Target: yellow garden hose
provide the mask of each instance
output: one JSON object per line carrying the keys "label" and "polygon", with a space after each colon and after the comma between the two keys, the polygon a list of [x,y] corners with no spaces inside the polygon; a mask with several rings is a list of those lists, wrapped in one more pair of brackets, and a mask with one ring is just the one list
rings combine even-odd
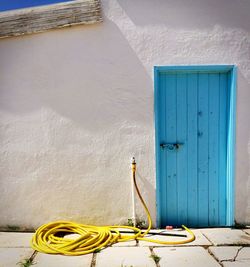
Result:
{"label": "yellow garden hose", "polygon": [[[141,195],[137,185],[135,176],[136,170],[136,164],[134,161],[132,164],[133,181],[136,191],[143,206],[146,212],[148,221],[148,227],[146,231],[142,233],[140,229],[136,227],[115,225],[117,226],[101,226],[87,225],[66,221],[58,221],[45,224],[38,228],[31,240],[31,246],[34,250],[45,253],[51,254],[74,255],[81,255],[96,252],[106,247],[118,242],[122,242],[130,240],[141,240],[166,245],[170,245],[183,244],[191,242],[195,239],[193,232],[183,225],[181,226],[191,235],[188,238],[177,241],[162,241],[143,237],[148,234],[152,226],[152,220],[148,209]],[[124,228],[132,231],[130,235],[122,234],[118,229]],[[67,238],[67,234],[78,234],[79,236],[75,239]]]}

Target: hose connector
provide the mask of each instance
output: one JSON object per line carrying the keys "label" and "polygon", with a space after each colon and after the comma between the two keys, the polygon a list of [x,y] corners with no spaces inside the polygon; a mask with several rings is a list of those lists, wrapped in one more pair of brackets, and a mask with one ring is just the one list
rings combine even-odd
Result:
{"label": "hose connector", "polygon": [[135,173],[136,169],[136,166],[135,157],[132,157],[131,160],[132,167],[131,168],[133,173]]}

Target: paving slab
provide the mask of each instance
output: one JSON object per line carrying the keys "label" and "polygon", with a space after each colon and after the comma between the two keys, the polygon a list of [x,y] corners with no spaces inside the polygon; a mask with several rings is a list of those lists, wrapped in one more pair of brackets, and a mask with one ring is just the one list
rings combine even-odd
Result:
{"label": "paving slab", "polygon": [[237,255],[237,260],[250,260],[250,247],[243,247],[239,252],[238,257]]}
{"label": "paving slab", "polygon": [[154,253],[160,257],[161,257],[159,264],[163,267],[165,266],[170,267],[195,267],[193,266],[201,267],[199,266],[206,267],[219,267],[220,265],[204,248],[200,247],[158,247],[160,248],[155,248],[153,249]]}
{"label": "paving slab", "polygon": [[32,237],[34,233],[22,233],[4,232],[0,232],[0,248],[9,247],[15,248],[22,247],[30,247],[30,242]]}
{"label": "paving slab", "polygon": [[218,246],[212,246],[214,247],[209,247],[209,252],[213,254],[213,255],[218,261],[233,260],[236,256],[238,252],[241,247],[239,246],[222,246],[216,247]]}
{"label": "paving slab", "polygon": [[243,231],[250,235],[250,229],[243,229]]}
{"label": "paving slab", "polygon": [[249,245],[250,243],[250,236],[243,231],[238,229],[224,228],[216,228],[212,229],[201,229],[201,231],[213,244],[217,246],[220,245]]}
{"label": "paving slab", "polygon": [[33,252],[33,250],[28,248],[0,248],[0,267],[12,267],[17,266],[19,265],[17,264],[25,259],[29,259]]}
{"label": "paving slab", "polygon": [[90,267],[92,262],[93,254],[89,254],[80,256],[70,256],[56,255],[52,255],[48,254],[38,253],[34,260],[35,264],[34,266],[37,267]]}
{"label": "paving slab", "polygon": [[250,261],[246,260],[242,260],[242,261],[229,262],[229,261],[222,262],[222,266],[225,267],[249,267],[250,265]]}
{"label": "paving slab", "polygon": [[151,255],[149,248],[137,247],[109,247],[111,248],[107,248],[96,254],[96,267],[131,267],[129,266],[138,267],[155,267],[155,264],[152,258],[150,257]]}
{"label": "paving slab", "polygon": [[132,241],[120,242],[116,243],[111,246],[113,247],[135,247],[137,244],[135,240],[130,240]]}
{"label": "paving slab", "polygon": [[[209,246],[213,244],[204,236],[200,230],[196,229],[194,230],[192,230],[195,235],[196,239],[192,242],[184,244],[180,244],[182,245],[181,246]],[[155,236],[144,236],[151,239],[163,241],[179,241],[185,239],[185,237],[176,237],[157,235],[153,235]],[[139,241],[139,246],[144,247],[156,247],[169,246],[173,246],[175,245],[167,245],[159,244],[151,242],[143,241]],[[183,234],[187,234],[189,238],[190,234],[189,234],[185,231],[173,231],[167,233],[174,233],[179,234],[177,233]],[[176,246],[180,246],[180,245],[176,245]]]}

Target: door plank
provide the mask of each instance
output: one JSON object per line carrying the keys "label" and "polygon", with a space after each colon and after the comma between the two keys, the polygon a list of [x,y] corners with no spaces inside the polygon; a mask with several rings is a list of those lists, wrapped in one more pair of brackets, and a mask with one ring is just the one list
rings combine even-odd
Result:
{"label": "door plank", "polygon": [[[177,220],[177,184],[176,161],[176,151],[165,148],[167,155],[166,154],[167,162],[167,215],[168,213],[167,223],[171,225],[176,224]],[[165,76],[167,77],[166,84],[167,95],[166,100],[166,116],[167,126],[166,137],[167,143],[176,143],[176,74],[169,74]]]}
{"label": "door plank", "polygon": [[220,79],[219,84],[220,82],[219,109],[219,163],[219,225],[224,226],[222,225],[226,225],[226,176],[227,152],[225,148],[227,147],[227,137],[226,139],[227,133],[227,100],[228,102],[227,95],[227,86],[228,74],[224,73],[220,73]]}
{"label": "door plank", "polygon": [[219,149],[218,143],[219,139],[219,74],[209,74],[209,225],[213,226],[219,224],[218,204],[219,190],[219,172],[218,174],[219,166],[219,159],[218,155]]}
{"label": "door plank", "polygon": [[208,74],[199,74],[198,81],[198,223],[200,227],[208,225],[208,166]]}
{"label": "door plank", "polygon": [[178,225],[187,224],[187,205],[188,191],[187,193],[188,185],[187,162],[187,74],[177,74],[177,88],[176,86],[177,100],[176,104],[177,106],[177,136],[176,141],[179,143],[183,143],[183,145],[178,149],[177,154],[177,199]]}
{"label": "door plank", "polygon": [[[161,169],[160,168],[161,174],[160,172],[161,179],[160,183],[161,197],[161,203],[162,211],[163,211],[161,215],[162,221],[166,221],[167,219],[167,212],[166,214],[167,206],[167,188],[166,183],[167,179],[167,175],[166,170],[167,172],[167,158],[166,156],[167,154],[165,149],[158,148],[161,149],[160,157],[160,161]],[[162,143],[166,142],[166,127],[167,123],[166,108],[166,101],[167,97],[166,88],[166,75],[164,74],[160,74],[160,86],[161,90],[160,107],[160,143]]]}
{"label": "door plank", "polygon": [[198,192],[197,183],[197,125],[197,81],[197,74],[187,74],[187,99],[188,99],[187,103],[188,111],[187,116],[188,114],[188,126],[187,130],[188,140],[187,150],[188,150],[187,154],[188,166],[188,200],[187,198],[188,206],[188,216],[187,221],[189,226],[196,226],[198,219],[198,215],[197,211],[198,209],[198,205],[197,190]]}

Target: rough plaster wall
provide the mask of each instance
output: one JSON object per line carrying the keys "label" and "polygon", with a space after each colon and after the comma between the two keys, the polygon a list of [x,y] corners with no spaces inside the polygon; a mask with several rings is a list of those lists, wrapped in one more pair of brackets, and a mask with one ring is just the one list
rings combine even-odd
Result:
{"label": "rough plaster wall", "polygon": [[[155,174],[153,100],[153,81],[152,66],[157,65],[198,64],[237,64],[239,68],[238,74],[237,139],[236,172],[236,218],[238,223],[250,223],[250,125],[248,121],[250,109],[250,22],[248,14],[250,2],[246,0],[214,0],[208,1],[202,0],[150,1],[102,0],[104,20],[100,25],[74,27],[70,29],[56,30],[40,34],[0,40],[0,109],[1,135],[0,142],[1,164],[0,226],[17,225],[24,227],[34,227],[51,220],[68,219],[89,223],[107,224],[124,223],[132,216],[129,160],[132,155],[136,157],[138,164],[138,176],[143,193],[150,204],[150,209],[155,220]],[[137,202],[138,217],[143,218],[143,212]]]}

